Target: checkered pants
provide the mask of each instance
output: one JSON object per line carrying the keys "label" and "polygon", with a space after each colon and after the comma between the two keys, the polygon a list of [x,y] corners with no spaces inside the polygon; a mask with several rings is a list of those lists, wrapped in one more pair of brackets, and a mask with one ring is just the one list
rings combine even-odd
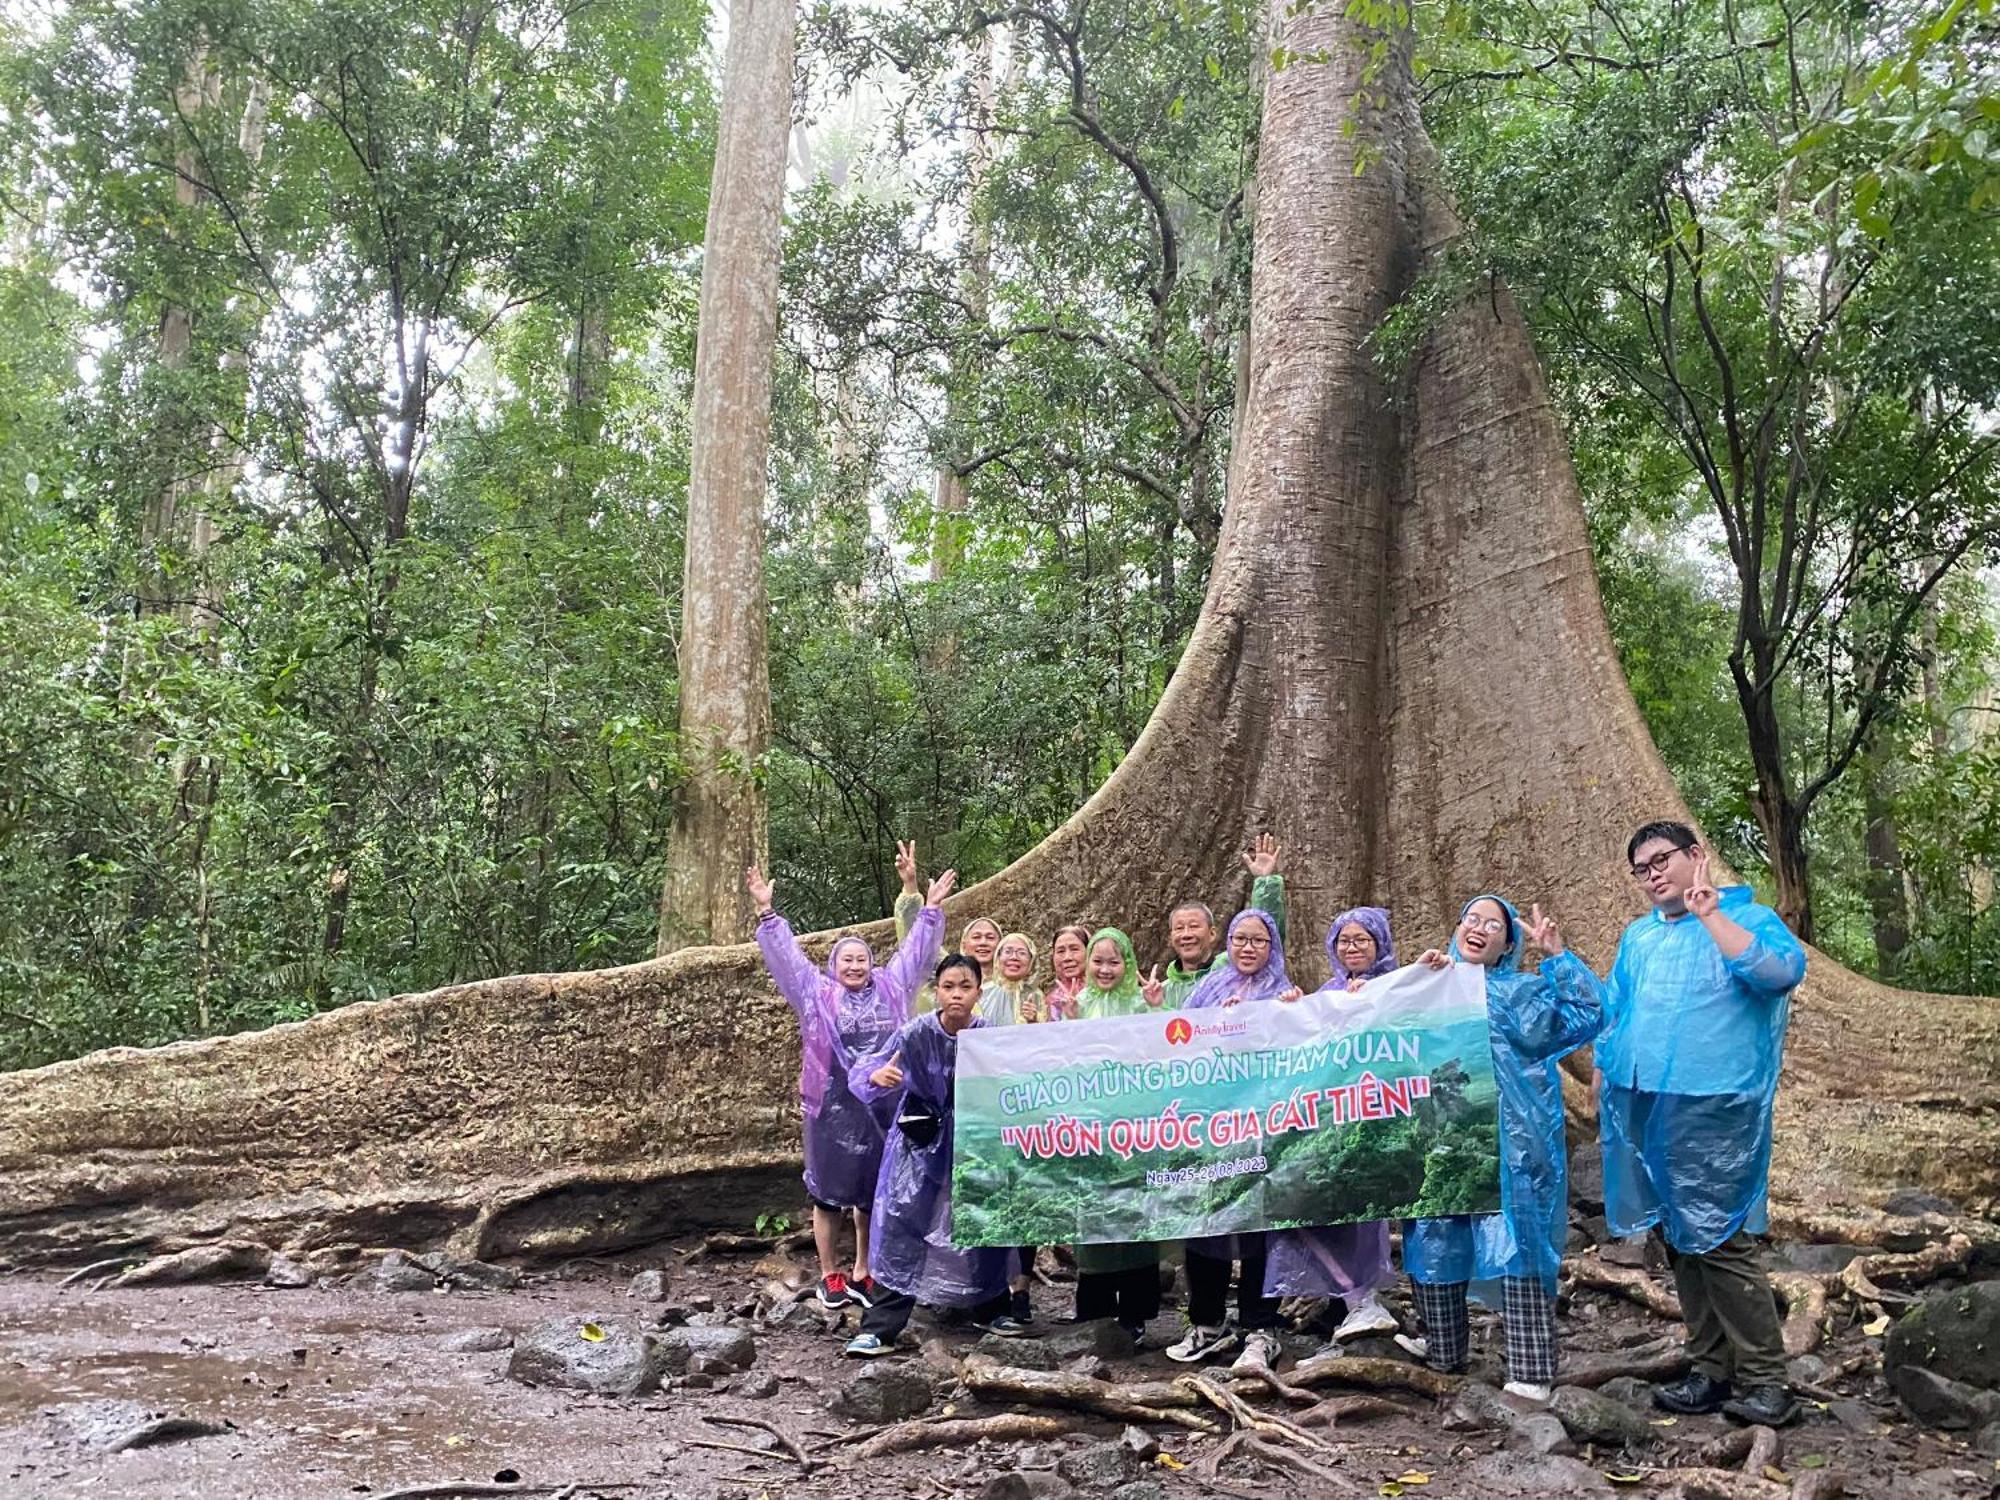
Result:
{"label": "checkered pants", "polygon": [[[1535,1384],[1553,1384],[1556,1373],[1558,1353],[1553,1301],[1537,1278],[1507,1277],[1502,1282],[1506,1362],[1510,1380]],[[1469,1326],[1466,1283],[1428,1283],[1412,1281],[1414,1300],[1425,1327],[1427,1342],[1426,1362],[1437,1369],[1455,1371],[1465,1366],[1469,1351]]]}

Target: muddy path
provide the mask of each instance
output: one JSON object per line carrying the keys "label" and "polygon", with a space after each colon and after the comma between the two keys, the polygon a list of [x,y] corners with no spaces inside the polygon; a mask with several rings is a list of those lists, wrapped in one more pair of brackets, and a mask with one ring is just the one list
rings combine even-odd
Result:
{"label": "muddy path", "polygon": [[[1604,1386],[1642,1425],[1629,1447],[1572,1442],[1570,1456],[1538,1456],[1518,1433],[1448,1423],[1443,1406],[1408,1392],[1382,1392],[1398,1407],[1338,1424],[1314,1458],[1340,1485],[1239,1452],[1210,1477],[1198,1465],[1224,1439],[1158,1424],[1147,1429],[1166,1457],[1155,1457],[1117,1421],[968,1395],[953,1368],[981,1335],[918,1320],[919,1348],[882,1362],[927,1374],[936,1393],[929,1416],[1035,1410],[1072,1419],[1076,1430],[1048,1440],[952,1446],[853,1463],[854,1444],[835,1441],[866,1429],[828,1409],[862,1366],[840,1357],[846,1322],[802,1302],[773,1324],[754,1315],[752,1368],[624,1399],[527,1386],[509,1378],[506,1338],[551,1318],[724,1322],[782,1275],[804,1286],[805,1256],[729,1255],[683,1267],[680,1245],[536,1275],[510,1291],[378,1292],[355,1283],[280,1290],[250,1283],[93,1290],[38,1273],[0,1274],[0,1497],[378,1497],[405,1487],[459,1480],[677,1500],[765,1500],[858,1494],[1017,1500],[1099,1493],[1130,1500],[1341,1493],[1469,1496],[1675,1490],[1655,1469],[1688,1463],[1730,1428],[1722,1417],[1663,1420],[1632,1381]],[[1996,1463],[1956,1437],[1911,1424],[1865,1360],[1784,1435],[1777,1480],[1741,1492],[1782,1496],[1797,1477],[1823,1470],[1841,1476],[1847,1494],[1916,1497],[1996,1494]],[[1653,1345],[1676,1327],[1624,1300],[1580,1291],[1561,1316],[1567,1359]],[[1124,1358],[1070,1355],[1065,1367],[1120,1381],[1165,1381],[1188,1372],[1157,1352],[1182,1326],[1172,1308],[1149,1329],[1150,1348]],[[110,1445],[162,1414],[221,1430],[116,1452]],[[791,1456],[707,1446],[765,1449],[776,1440],[711,1418],[758,1419],[797,1437],[821,1467],[807,1474]],[[1038,1328],[1058,1334],[1073,1290],[1061,1280],[1034,1289]],[[1474,1375],[1499,1383],[1499,1332],[1489,1318],[1476,1326]],[[1822,1370],[1881,1341],[1839,1326],[1817,1357]],[[667,1267],[668,1299],[649,1303],[627,1295],[633,1272]],[[1294,1359],[1324,1342],[1300,1332],[1285,1341]]]}

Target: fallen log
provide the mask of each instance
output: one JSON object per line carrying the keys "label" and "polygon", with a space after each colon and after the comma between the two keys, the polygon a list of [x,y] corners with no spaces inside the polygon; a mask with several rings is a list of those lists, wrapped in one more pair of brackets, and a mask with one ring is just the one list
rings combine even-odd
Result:
{"label": "fallen log", "polygon": [[1658,1284],[1643,1268],[1615,1266],[1604,1262],[1593,1253],[1571,1257],[1563,1262],[1562,1272],[1576,1285],[1621,1296],[1664,1318],[1677,1322],[1682,1321],[1682,1313],[1676,1293]]}
{"label": "fallen log", "polygon": [[2000,1245],[2000,1226],[1982,1219],[1933,1213],[1917,1215],[1890,1215],[1877,1210],[1813,1210],[1774,1203],[1770,1210],[1770,1232],[1772,1237],[1807,1242],[1858,1246],[1895,1252],[1912,1252],[1960,1233],[1978,1245]]}
{"label": "fallen log", "polygon": [[1074,1418],[1024,1413],[1004,1413],[986,1417],[904,1422],[885,1429],[854,1448],[847,1462],[862,1462],[886,1456],[937,1447],[969,1445],[982,1440],[1027,1441],[1060,1437],[1081,1425]]}
{"label": "fallen log", "polygon": [[1201,1399],[1175,1382],[1149,1382],[1118,1384],[1071,1372],[1028,1370],[1002,1365],[985,1356],[971,1355],[962,1363],[962,1378],[968,1390],[983,1396],[999,1396],[1041,1405],[1067,1406],[1123,1420],[1167,1423],[1198,1431],[1215,1433],[1216,1425],[1192,1410]]}
{"label": "fallen log", "polygon": [[1645,1345],[1565,1361],[1557,1379],[1561,1384],[1595,1388],[1622,1376],[1662,1381],[1685,1373],[1692,1365],[1681,1339],[1668,1337]]}

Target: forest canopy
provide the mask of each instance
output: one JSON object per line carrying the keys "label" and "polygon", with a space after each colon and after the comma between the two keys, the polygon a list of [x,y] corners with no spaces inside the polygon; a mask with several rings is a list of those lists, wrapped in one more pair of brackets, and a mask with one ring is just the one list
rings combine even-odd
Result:
{"label": "forest canopy", "polygon": [[[688,765],[677,727],[690,390],[721,53],[708,7],[647,2],[484,9],[438,0],[88,0],[12,8],[0,38],[0,694],[0,1067],[264,1025],[353,1001],[497,974],[605,966],[652,956],[668,826]],[[1500,279],[1520,298],[1570,436],[1619,657],[1657,743],[1718,850],[1842,963],[1914,987],[2000,994],[2000,708],[1993,695],[2000,508],[2000,37],[1993,3],[1685,7],[1652,0],[1527,4],[1417,6],[1412,67],[1447,180],[1473,230],[1382,325],[1376,356],[1393,370],[1448,301]],[[791,135],[766,530],[773,747],[758,765],[785,907],[800,930],[888,914],[897,837],[975,880],[1030,849],[1098,787],[1143,727],[1199,610],[1222,517],[1243,360],[1261,81],[1279,67],[1248,4],[1119,0],[1010,14],[916,0],[805,10]]]}

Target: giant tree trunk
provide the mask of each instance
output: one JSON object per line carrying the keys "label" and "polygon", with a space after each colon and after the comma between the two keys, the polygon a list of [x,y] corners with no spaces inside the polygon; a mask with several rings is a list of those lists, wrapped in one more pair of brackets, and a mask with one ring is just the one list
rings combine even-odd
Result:
{"label": "giant tree trunk", "polygon": [[742,884],[745,865],[766,862],[767,802],[753,773],[771,738],[762,543],[777,307],[782,199],[791,110],[794,0],[738,0],[731,10],[721,114],[705,241],[694,392],[679,675],[681,748],[690,770],[678,800],[660,909],[658,953],[690,944],[741,941],[752,931],[755,913]]}
{"label": "giant tree trunk", "polygon": [[[1686,814],[1622,680],[1597,593],[1576,485],[1521,317],[1503,289],[1482,287],[1437,326],[1393,390],[1373,362],[1368,333],[1423,259],[1458,232],[1400,70],[1382,81],[1389,105],[1341,131],[1359,75],[1348,23],[1321,6],[1291,21],[1283,44],[1298,59],[1270,81],[1259,180],[1249,395],[1209,597],[1172,684],[1125,762],[1074,817],[1032,853],[954,900],[954,924],[980,912],[1035,931],[1066,919],[1123,923],[1155,958],[1172,901],[1198,895],[1225,906],[1247,894],[1237,854],[1245,835],[1268,827],[1286,842],[1297,973],[1319,971],[1320,935],[1336,908],[1366,896],[1388,902],[1406,953],[1442,937],[1462,898],[1487,889],[1554,904],[1580,953],[1602,968],[1641,901],[1623,866],[1624,836],[1643,817]],[[747,944],[599,974],[528,976],[357,1006],[295,1026],[146,1053],[104,1053],[13,1077],[0,1093],[0,1247],[21,1259],[233,1233],[298,1244],[446,1239],[486,1254],[622,1245],[721,1208],[713,1185],[797,1160],[794,1027]],[[1795,1010],[1778,1130],[1774,1195],[1814,1205],[1861,1203],[1912,1179],[1979,1209],[1995,1204],[2000,1168],[2000,1004],[1884,990],[1816,958]]]}

